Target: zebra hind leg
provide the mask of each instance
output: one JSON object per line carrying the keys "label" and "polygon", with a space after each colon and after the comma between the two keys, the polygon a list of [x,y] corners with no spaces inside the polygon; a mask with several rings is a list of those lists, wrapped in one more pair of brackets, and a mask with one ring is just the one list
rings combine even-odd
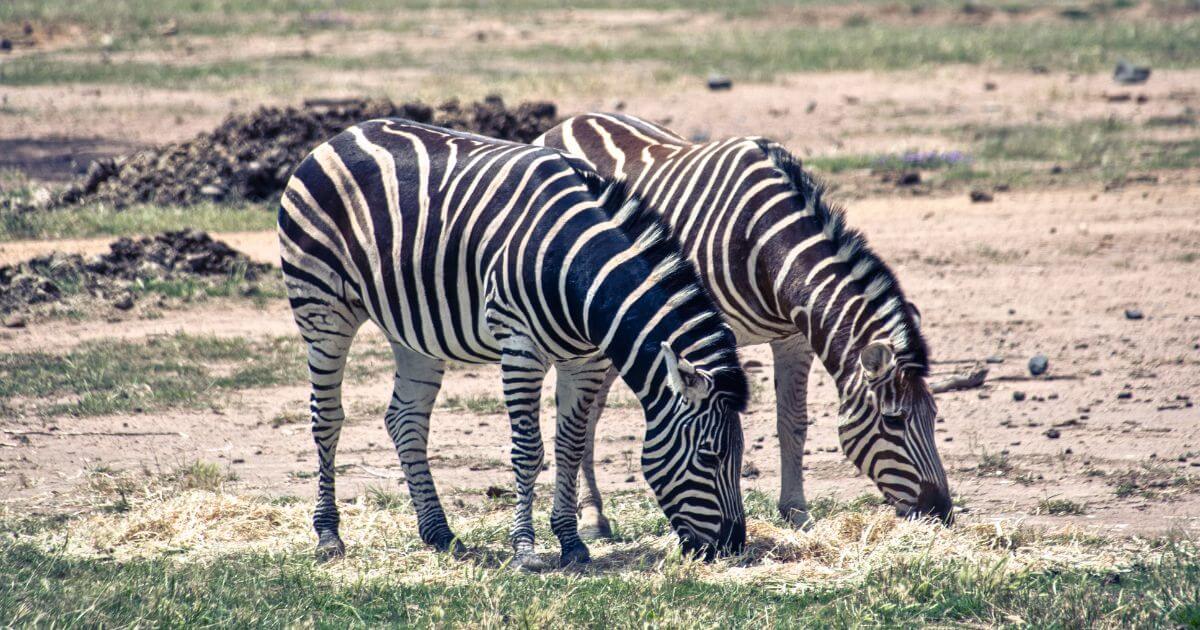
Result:
{"label": "zebra hind leg", "polygon": [[397,344],[392,345],[396,366],[393,395],[385,415],[386,428],[395,446],[418,518],[418,529],[422,540],[439,551],[450,551],[456,554],[465,553],[466,549],[451,531],[437,493],[428,462],[427,449],[431,413],[441,386],[444,372],[444,362],[418,353]]}
{"label": "zebra hind leg", "polygon": [[318,537],[316,556],[321,562],[341,558],[345,552],[345,546],[338,533],[340,519],[336,503],[335,484],[335,459],[338,442],[345,417],[342,401],[342,383],[346,359],[356,330],[314,332],[315,329],[306,329],[303,334],[308,346],[308,364],[312,389],[310,399],[311,429],[318,456],[318,492],[313,524]]}
{"label": "zebra hind leg", "polygon": [[595,474],[595,433],[597,425],[605,407],[609,392],[618,374],[615,368],[609,367],[588,410],[586,436],[581,465],[584,483],[579,502],[579,535],[584,539],[612,539],[611,523],[604,513],[602,497]]}
{"label": "zebra hind leg", "polygon": [[589,413],[595,406],[596,395],[605,383],[610,364],[606,359],[586,359],[557,364],[557,427],[555,441],[555,454],[556,474],[554,504],[550,520],[552,529],[561,544],[560,567],[591,562],[589,550],[580,538],[578,527],[576,486],[579,465],[584,452],[589,432]]}

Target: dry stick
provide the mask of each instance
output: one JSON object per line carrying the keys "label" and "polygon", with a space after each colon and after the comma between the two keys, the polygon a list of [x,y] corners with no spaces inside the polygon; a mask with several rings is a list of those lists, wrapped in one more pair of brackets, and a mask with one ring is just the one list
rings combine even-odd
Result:
{"label": "dry stick", "polygon": [[3,432],[7,434],[22,436],[36,435],[55,436],[109,436],[130,437],[153,436],[175,436],[184,437],[184,434],[179,432],[117,432],[83,431],[78,432],[70,431],[47,431],[39,430],[21,431],[4,429]]}
{"label": "dry stick", "polygon": [[1071,380],[1081,380],[1082,377],[1075,375],[1054,375],[1036,376],[1009,375],[997,377],[992,380],[999,381],[1021,382],[1034,381],[1048,381]]}
{"label": "dry stick", "polygon": [[970,389],[982,386],[986,379],[988,372],[988,368],[979,367],[967,374],[953,377],[931,384],[930,388],[933,393],[942,393],[959,390]]}

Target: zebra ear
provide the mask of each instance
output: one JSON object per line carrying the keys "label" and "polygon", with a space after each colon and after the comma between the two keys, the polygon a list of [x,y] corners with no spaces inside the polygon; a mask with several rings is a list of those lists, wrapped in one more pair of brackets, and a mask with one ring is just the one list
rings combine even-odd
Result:
{"label": "zebra ear", "polygon": [[667,342],[663,342],[660,347],[667,374],[667,383],[673,393],[691,400],[696,400],[708,395],[710,388],[706,377],[688,361],[678,357]]}
{"label": "zebra ear", "polygon": [[861,367],[868,378],[874,379],[883,375],[895,365],[895,354],[889,341],[872,341],[860,353],[859,359]]}
{"label": "zebra ear", "polygon": [[919,309],[914,303],[910,301],[906,301],[906,307],[908,311],[914,322],[918,328],[921,326],[921,313]]}

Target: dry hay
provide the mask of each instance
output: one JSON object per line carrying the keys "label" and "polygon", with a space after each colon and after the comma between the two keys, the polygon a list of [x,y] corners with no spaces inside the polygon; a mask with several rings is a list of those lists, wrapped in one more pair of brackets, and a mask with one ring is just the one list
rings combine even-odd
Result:
{"label": "dry hay", "polygon": [[[672,535],[645,536],[630,542],[592,542],[594,563],[584,574],[616,574],[649,582],[685,577],[715,583],[733,581],[790,591],[859,583],[892,568],[918,562],[951,563],[958,561],[999,573],[1062,568],[1111,572],[1167,554],[1146,540],[1134,538],[1101,541],[1076,529],[1034,530],[1012,522],[973,523],[948,528],[929,522],[897,520],[890,512],[882,509],[863,512],[847,511],[824,518],[807,531],[792,530],[756,518],[748,521],[749,548],[744,555],[707,564],[680,557]],[[73,555],[124,560],[168,555],[182,562],[203,562],[236,553],[310,554],[314,545],[308,500],[281,505],[264,498],[198,490],[142,500],[123,513],[102,513],[88,516],[59,531],[39,534],[41,544]],[[383,576],[404,582],[460,583],[494,573],[510,555],[506,541],[511,509],[499,504],[451,524],[481,553],[472,562],[433,552],[420,542],[412,509],[379,509],[360,499],[342,506],[342,533],[349,551],[344,561],[322,566],[321,570],[349,580]],[[553,539],[542,538],[543,558],[552,562]],[[660,517],[646,510],[643,519]]]}

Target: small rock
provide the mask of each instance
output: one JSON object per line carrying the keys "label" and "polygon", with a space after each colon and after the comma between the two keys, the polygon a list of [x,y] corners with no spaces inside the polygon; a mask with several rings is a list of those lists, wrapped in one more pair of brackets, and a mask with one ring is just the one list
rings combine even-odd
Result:
{"label": "small rock", "polygon": [[699,130],[692,133],[689,139],[693,142],[697,143],[701,143],[708,142],[711,137],[707,131]]}
{"label": "small rock", "polygon": [[628,483],[633,483],[636,481],[636,477],[634,475],[630,475],[626,477],[625,482]]}
{"label": "small rock", "polygon": [[19,314],[13,314],[4,319],[3,323],[5,327],[17,329],[26,327],[27,321],[25,317]]}
{"label": "small rock", "polygon": [[13,44],[11,40],[6,38],[0,38],[0,51],[6,52],[10,52],[13,48]]}
{"label": "small rock", "polygon": [[1122,391],[1117,394],[1117,399],[1121,400],[1125,400],[1132,399],[1133,395],[1131,391]]}
{"label": "small rock", "polygon": [[751,359],[744,362],[743,367],[744,370],[749,370],[762,369],[764,364],[760,361]]}
{"label": "small rock", "polygon": [[1151,68],[1142,66],[1136,66],[1122,59],[1117,65],[1114,72],[1113,79],[1118,83],[1126,85],[1139,84],[1146,82],[1151,74]]}
{"label": "small rock", "polygon": [[226,191],[221,187],[214,184],[206,184],[199,189],[199,194],[205,197],[208,197],[212,199],[219,199],[223,197]]}
{"label": "small rock", "polygon": [[997,84],[992,81],[986,81],[983,85],[985,91],[995,91],[997,88]]}
{"label": "small rock", "polygon": [[1061,434],[1059,430],[1052,428],[1045,431],[1045,436],[1050,439],[1056,439],[1060,438]]}
{"label": "small rock", "polygon": [[977,189],[970,190],[969,197],[973,203],[984,203],[993,201],[993,195],[983,190]]}
{"label": "small rock", "polygon": [[125,293],[119,298],[113,302],[113,307],[119,310],[126,311],[132,309],[134,305],[134,300],[133,295],[129,293]]}
{"label": "small rock", "polygon": [[1064,172],[1064,168],[1060,165],[1056,165],[1051,166],[1050,173],[1053,174],[1061,174]]}
{"label": "small rock", "polygon": [[507,489],[496,486],[488,486],[485,493],[488,498],[496,499],[498,498],[515,496],[515,492]]}
{"label": "small rock", "polygon": [[1131,320],[1141,320],[1144,316],[1143,312],[1139,309],[1126,309],[1124,312],[1126,319]]}
{"label": "small rock", "polygon": [[921,182],[921,177],[919,172],[913,171],[902,173],[897,180],[897,185],[902,186],[910,186],[918,184]]}
{"label": "small rock", "polygon": [[1026,393],[1020,390],[1012,392],[1012,397],[1014,401],[1021,402],[1026,399]]}
{"label": "small rock", "polygon": [[1029,372],[1034,376],[1039,376],[1043,374],[1047,371],[1049,362],[1047,357],[1043,354],[1039,353],[1030,359],[1028,363]]}
{"label": "small rock", "polygon": [[748,479],[754,479],[759,477],[761,473],[760,469],[751,461],[747,461],[743,466],[742,477]]}
{"label": "small rock", "polygon": [[732,87],[732,80],[724,75],[712,74],[707,79],[707,87],[711,90],[715,91],[724,90],[730,90]]}
{"label": "small rock", "polygon": [[1004,357],[997,355],[991,355],[985,358],[985,362],[989,364],[999,364],[1004,362]]}

